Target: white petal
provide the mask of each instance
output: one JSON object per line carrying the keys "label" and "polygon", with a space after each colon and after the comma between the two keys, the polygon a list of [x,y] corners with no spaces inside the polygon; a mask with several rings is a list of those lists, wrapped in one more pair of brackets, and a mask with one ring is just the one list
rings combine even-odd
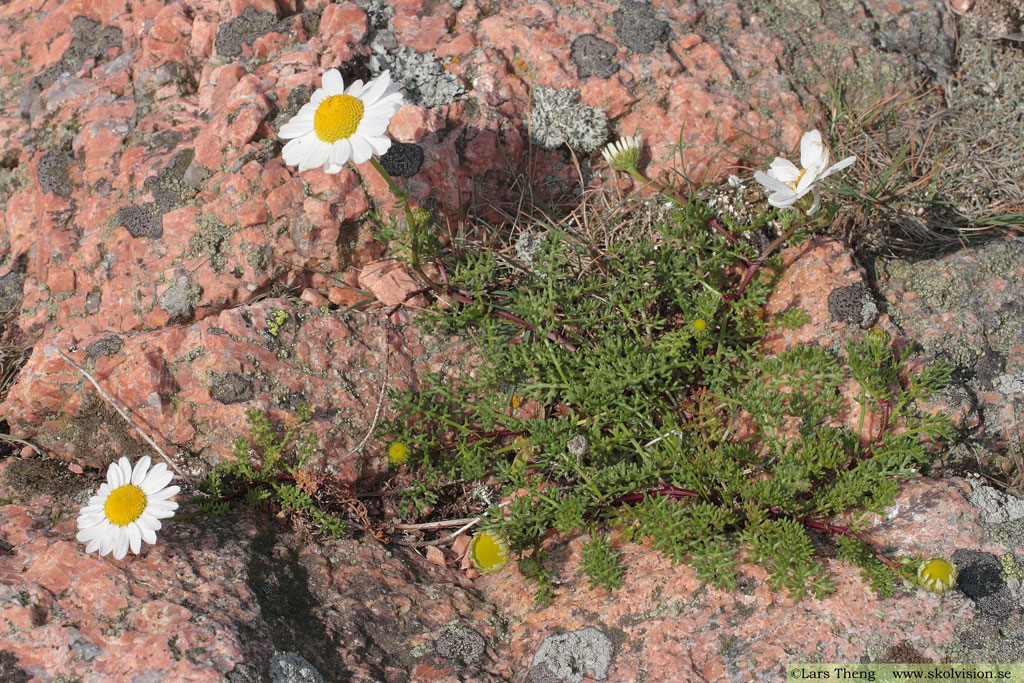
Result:
{"label": "white petal", "polygon": [[304,158],[299,162],[298,169],[300,172],[324,165],[330,156],[331,145],[315,138],[312,144],[309,145]]}
{"label": "white petal", "polygon": [[148,454],[140,458],[132,471],[131,479],[131,483],[136,486],[139,486],[145,478],[151,463],[151,458]]}
{"label": "white petal", "polygon": [[387,137],[379,137],[367,136],[366,139],[374,149],[375,152],[379,157],[387,152],[392,144],[392,140]]}
{"label": "white petal", "polygon": [[136,522],[141,527],[139,529],[156,531],[162,528],[162,522],[150,513],[144,512]]}
{"label": "white petal", "polygon": [[94,552],[100,548],[103,542],[103,537],[98,537],[88,542],[85,551],[86,553],[90,553]]}
{"label": "white petal", "polygon": [[364,92],[369,88],[372,83],[372,81],[364,86],[363,81],[361,80],[357,80],[351,84],[345,92],[345,94],[361,99]]}
{"label": "white petal", "polygon": [[337,174],[344,168],[344,164],[336,164],[329,161],[324,165],[324,172],[328,174]]}
{"label": "white petal", "polygon": [[357,164],[362,163],[370,159],[373,154],[373,148],[365,137],[358,135],[353,135],[350,139],[352,150],[352,161]]}
{"label": "white petal", "polygon": [[790,190],[788,194],[780,192],[773,194],[768,197],[768,202],[773,206],[780,208],[789,208],[795,203],[798,198],[795,193]]}
{"label": "white petal", "polygon": [[109,533],[103,535],[100,539],[99,552],[100,556],[104,556],[110,553],[114,549],[117,538],[116,530],[112,527]]}
{"label": "white petal", "polygon": [[155,477],[151,474],[143,483],[141,487],[144,493],[148,496],[156,495],[168,485],[173,478],[173,473],[169,472],[163,472]]}
{"label": "white petal", "polygon": [[154,529],[148,527],[144,527],[140,526],[140,534],[143,541],[150,544],[155,544],[157,539],[156,534]]}
{"label": "white petal", "polygon": [[117,540],[113,550],[113,559],[120,560],[124,558],[128,551],[130,543],[127,528],[125,527],[119,527]]}
{"label": "white petal", "polygon": [[343,94],[345,89],[343,78],[338,70],[332,68],[325,73],[322,78],[322,85],[328,96]]}
{"label": "white petal", "polygon": [[142,536],[141,531],[136,524],[130,524],[127,528],[127,533],[129,542],[129,546],[133,554],[138,554],[141,549]]}
{"label": "white petal", "polygon": [[304,118],[297,116],[282,126],[278,134],[281,139],[290,139],[313,133],[315,132],[312,117]]}
{"label": "white petal", "polygon": [[850,156],[838,162],[824,171],[818,178],[824,178],[832,173],[846,168],[853,164],[856,160],[856,156]]}
{"label": "white petal", "polygon": [[784,182],[762,171],[757,171],[754,175],[754,180],[770,190],[777,193],[786,192],[793,192]]}
{"label": "white petal", "polygon": [[820,192],[816,187],[813,192],[813,202],[811,207],[807,210],[806,215],[812,215],[816,212],[819,207],[820,203]]}
{"label": "white petal", "polygon": [[806,168],[804,173],[797,185],[796,192],[797,197],[802,197],[811,189],[813,185],[819,178],[821,166],[811,166]]}
{"label": "white petal", "polygon": [[95,526],[107,521],[105,515],[102,513],[91,513],[88,515],[81,515],[77,520],[77,524],[80,530]]}
{"label": "white petal", "polygon": [[316,135],[307,135],[289,141],[284,147],[282,151],[282,157],[287,165],[298,165],[305,159],[309,151],[317,141]]}
{"label": "white petal", "polygon": [[800,170],[791,162],[786,159],[777,156],[769,166],[769,174],[773,177],[785,183],[796,181],[800,174]]}
{"label": "white petal", "polygon": [[168,502],[168,499],[180,492],[180,487],[175,485],[164,488],[154,493],[148,497],[151,503],[162,502]]}
{"label": "white petal", "polygon": [[384,72],[376,79],[370,83],[367,89],[363,94],[363,101],[368,104],[372,104],[385,94],[388,87],[391,84],[389,72]]}
{"label": "white petal", "polygon": [[[76,536],[76,539],[81,542],[87,542],[100,537],[105,531],[106,527],[102,524],[95,524],[81,529]],[[109,526],[108,522],[105,526]]]}
{"label": "white petal", "polygon": [[107,483],[111,488],[115,488],[121,485],[121,471],[118,463],[113,462],[108,466],[107,477]]}
{"label": "white petal", "polygon": [[801,166],[806,169],[815,166],[822,168],[827,165],[828,155],[827,149],[823,143],[820,132],[816,129],[806,133],[802,136],[800,145],[801,157]]}
{"label": "white petal", "polygon": [[332,147],[329,163],[332,167],[341,166],[348,162],[352,155],[352,148],[348,139],[342,139],[335,142]]}

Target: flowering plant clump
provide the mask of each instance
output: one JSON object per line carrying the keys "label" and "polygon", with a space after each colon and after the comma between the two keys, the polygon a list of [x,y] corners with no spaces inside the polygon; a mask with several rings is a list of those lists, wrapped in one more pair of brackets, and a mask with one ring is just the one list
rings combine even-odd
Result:
{"label": "flowering plant clump", "polygon": [[79,530],[77,537],[79,541],[87,543],[86,552],[98,551],[102,557],[112,552],[115,559],[123,559],[129,550],[136,555],[140,552],[142,542],[156,544],[156,531],[162,527],[161,519],[172,517],[179,505],[171,499],[181,490],[179,486],[169,486],[173,476],[164,463],[159,463],[150,469],[151,457],[143,456],[133,468],[126,456],[109,466],[106,481],[82,509],[77,521]]}
{"label": "flowering plant clump", "polygon": [[767,172],[757,171],[754,176],[756,181],[771,191],[767,201],[773,206],[783,208],[790,208],[809,193],[813,193],[813,201],[805,213],[812,215],[818,209],[820,202],[820,195],[817,183],[829,175],[853,164],[856,160],[855,156],[848,157],[829,167],[829,152],[818,130],[811,130],[802,136],[800,144],[800,154],[801,168],[784,158],[776,157],[771,163]]}
{"label": "flowering plant clump", "polygon": [[[582,566],[592,585],[612,590],[622,584],[624,554],[614,549],[621,541],[639,540],[694,568],[701,579],[722,588],[736,589],[739,562],[753,561],[767,568],[771,589],[786,589],[793,598],[827,595],[834,587],[809,532],[829,535],[839,556],[860,569],[863,577],[885,596],[914,573],[907,563],[872,546],[854,525],[832,524],[832,515],[855,508],[879,511],[894,500],[900,483],[930,458],[934,442],[952,435],[947,416],[920,413],[915,406],[945,382],[951,369],[942,363],[911,373],[908,350],[881,331],[847,343],[841,357],[812,344],[766,355],[760,341],[773,328],[798,326],[807,320],[796,309],[766,321],[762,311],[783,262],[775,251],[807,222],[797,214],[775,216],[765,211],[742,223],[637,171],[642,141],[639,136],[612,143],[601,154],[611,167],[664,194],[659,217],[642,216],[633,235],[615,223],[616,241],[594,242],[592,227],[578,233],[560,223],[548,223],[528,257],[513,263],[516,244],[460,243],[459,258],[434,255],[445,284],[445,306],[425,312],[425,324],[473,339],[484,358],[477,371],[454,385],[443,376],[424,376],[421,388],[394,394],[395,416],[379,425],[378,436],[406,445],[418,455],[402,490],[405,513],[413,517],[460,503],[445,494],[474,482],[474,490],[491,488],[483,515],[491,534],[499,534],[543,603],[554,595],[547,552],[559,535],[588,534]],[[756,179],[770,188],[769,204],[783,209],[814,193],[808,214],[819,208],[818,181],[854,162],[853,156],[831,165],[819,132],[811,130],[801,139],[801,169],[780,157]],[[783,230],[762,250],[743,240],[777,218]],[[861,386],[856,407],[847,406],[841,387],[852,380]],[[851,409],[862,416],[859,426],[842,427],[838,416]],[[479,536],[472,549],[489,548]]]}

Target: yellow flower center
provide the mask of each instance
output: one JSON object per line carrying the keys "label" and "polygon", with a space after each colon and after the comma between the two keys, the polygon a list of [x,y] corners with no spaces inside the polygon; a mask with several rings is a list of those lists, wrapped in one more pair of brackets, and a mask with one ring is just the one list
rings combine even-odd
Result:
{"label": "yellow flower center", "polygon": [[953,587],[956,583],[958,572],[954,564],[941,558],[931,558],[921,564],[918,574],[924,587],[932,592],[941,593]]}
{"label": "yellow flower center", "polygon": [[407,461],[408,453],[408,448],[403,442],[393,442],[388,450],[388,459],[395,465],[400,465]]}
{"label": "yellow flower center", "polygon": [[802,169],[799,174],[797,178],[793,181],[786,184],[794,191],[796,191],[800,181],[805,173],[806,173],[807,169]]}
{"label": "yellow flower center", "polygon": [[492,532],[480,532],[473,537],[470,548],[470,557],[477,569],[483,573],[493,573],[504,567],[508,561],[509,552],[508,545],[505,539]]}
{"label": "yellow flower center", "polygon": [[697,318],[697,319],[693,321],[692,325],[696,331],[701,332],[705,331],[707,327],[707,324],[705,320],[701,318]]}
{"label": "yellow flower center", "polygon": [[113,490],[108,497],[104,507],[104,511],[107,518],[111,523],[117,526],[125,526],[137,520],[143,512],[146,506],[147,498],[141,488],[132,484],[125,484]]}
{"label": "yellow flower center", "polygon": [[354,134],[364,115],[364,105],[358,98],[345,94],[327,97],[318,107],[314,116],[314,130],[319,139],[328,143],[333,143],[339,140],[347,138]]}

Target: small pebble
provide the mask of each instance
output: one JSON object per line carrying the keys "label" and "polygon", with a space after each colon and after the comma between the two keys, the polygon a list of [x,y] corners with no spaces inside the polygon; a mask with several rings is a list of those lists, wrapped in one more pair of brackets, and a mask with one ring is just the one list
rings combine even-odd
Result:
{"label": "small pebble", "polygon": [[974,5],[974,0],[950,0],[950,6],[955,12],[962,13],[970,12]]}

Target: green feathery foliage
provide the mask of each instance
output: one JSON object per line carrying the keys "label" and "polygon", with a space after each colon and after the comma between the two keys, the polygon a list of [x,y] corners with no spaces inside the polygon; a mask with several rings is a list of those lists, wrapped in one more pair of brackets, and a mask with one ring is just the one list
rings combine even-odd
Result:
{"label": "green feathery foliage", "polygon": [[[418,390],[394,394],[395,416],[379,425],[378,437],[407,443],[413,482],[405,494],[403,510],[414,516],[435,504],[440,486],[456,480],[490,482],[510,503],[489,506],[486,525],[505,534],[522,573],[537,584],[539,603],[551,599],[551,562],[544,551],[553,535],[591,534],[582,564],[591,586],[618,587],[626,558],[614,549],[607,532],[651,545],[673,561],[689,563],[702,580],[729,590],[737,586],[737,564],[745,559],[765,566],[772,589],[786,589],[794,599],[828,594],[834,587],[812,544],[812,534],[833,537],[839,556],[860,567],[866,579],[885,595],[899,575],[898,563],[859,540],[856,528],[827,524],[830,515],[856,508],[880,510],[892,502],[900,484],[929,460],[934,442],[952,434],[946,416],[919,414],[915,406],[948,379],[949,367],[935,366],[911,373],[908,348],[895,349],[887,334],[873,330],[838,353],[811,344],[768,355],[760,341],[772,328],[806,323],[807,315],[794,310],[769,323],[761,315],[782,264],[776,255],[759,260],[756,250],[734,236],[740,228],[709,229],[715,214],[706,204],[682,202],[651,234],[610,243],[603,251],[553,226],[540,236],[530,257],[513,262],[500,250],[461,244],[461,259],[448,265],[446,285],[453,305],[424,314],[424,322],[438,331],[474,339],[485,362],[453,386],[441,376],[429,376]],[[840,387],[853,379],[860,387],[861,434],[842,426],[838,416],[844,404]],[[758,230],[772,217],[788,231],[803,217],[797,212],[771,212],[744,229]],[[528,418],[514,408],[522,401],[541,408]],[[872,414],[873,434],[864,433],[865,416]]]}
{"label": "green feathery foliage", "polygon": [[338,539],[346,534],[347,526],[343,520],[327,512],[305,491],[297,485],[295,475],[306,463],[316,444],[316,435],[310,432],[300,436],[304,425],[312,418],[308,407],[301,407],[296,414],[296,422],[279,431],[264,412],[252,409],[246,413],[251,429],[248,437],[235,440],[232,459],[217,464],[208,474],[199,489],[206,495],[194,498],[201,513],[224,514],[228,509],[231,501],[244,498],[245,502],[252,507],[268,504],[282,511],[292,511],[307,518],[324,534]]}

